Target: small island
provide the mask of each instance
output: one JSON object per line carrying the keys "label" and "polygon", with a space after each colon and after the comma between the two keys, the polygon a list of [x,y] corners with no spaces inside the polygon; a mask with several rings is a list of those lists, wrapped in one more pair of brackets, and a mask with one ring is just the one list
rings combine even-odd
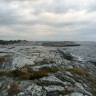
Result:
{"label": "small island", "polygon": [[69,47],[76,46],[80,46],[80,44],[75,43],[77,42],[71,41],[59,41],[57,42],[48,42],[42,43],[42,46],[46,46],[55,47]]}

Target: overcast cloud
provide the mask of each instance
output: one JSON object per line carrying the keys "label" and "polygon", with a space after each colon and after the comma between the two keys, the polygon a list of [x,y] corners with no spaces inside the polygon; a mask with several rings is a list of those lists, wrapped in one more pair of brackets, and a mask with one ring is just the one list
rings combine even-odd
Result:
{"label": "overcast cloud", "polygon": [[96,0],[0,0],[0,39],[7,40],[13,39],[32,40],[58,40],[62,41],[64,40],[87,41],[96,41]]}

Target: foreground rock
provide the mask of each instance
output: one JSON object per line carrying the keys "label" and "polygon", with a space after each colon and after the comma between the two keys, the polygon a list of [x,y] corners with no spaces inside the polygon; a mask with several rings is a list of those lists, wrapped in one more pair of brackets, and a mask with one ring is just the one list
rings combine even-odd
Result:
{"label": "foreground rock", "polygon": [[96,96],[96,65],[91,61],[86,59],[84,60],[79,58],[79,56],[75,54],[70,52],[71,49],[65,48],[50,47],[36,46],[14,46],[14,47],[10,45],[11,46],[2,46],[4,47],[0,54],[1,61],[0,66],[0,96]]}

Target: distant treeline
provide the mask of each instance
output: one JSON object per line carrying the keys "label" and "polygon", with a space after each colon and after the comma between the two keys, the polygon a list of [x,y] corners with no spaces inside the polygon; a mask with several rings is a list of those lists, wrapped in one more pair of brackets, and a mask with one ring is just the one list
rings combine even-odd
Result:
{"label": "distant treeline", "polygon": [[23,41],[21,40],[11,40],[7,41],[3,40],[0,40],[0,45],[6,45],[10,44],[19,43]]}

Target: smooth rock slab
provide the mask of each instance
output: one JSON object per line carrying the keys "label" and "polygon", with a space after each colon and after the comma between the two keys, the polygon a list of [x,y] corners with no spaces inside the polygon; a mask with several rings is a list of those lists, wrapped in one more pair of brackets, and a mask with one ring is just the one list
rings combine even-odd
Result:
{"label": "smooth rock slab", "polygon": [[46,96],[59,96],[59,93],[57,92],[48,92]]}
{"label": "smooth rock slab", "polygon": [[70,95],[71,96],[85,96],[83,94],[78,92],[75,92]]}
{"label": "smooth rock slab", "polygon": [[22,92],[17,95],[18,96],[24,96],[24,93]]}

